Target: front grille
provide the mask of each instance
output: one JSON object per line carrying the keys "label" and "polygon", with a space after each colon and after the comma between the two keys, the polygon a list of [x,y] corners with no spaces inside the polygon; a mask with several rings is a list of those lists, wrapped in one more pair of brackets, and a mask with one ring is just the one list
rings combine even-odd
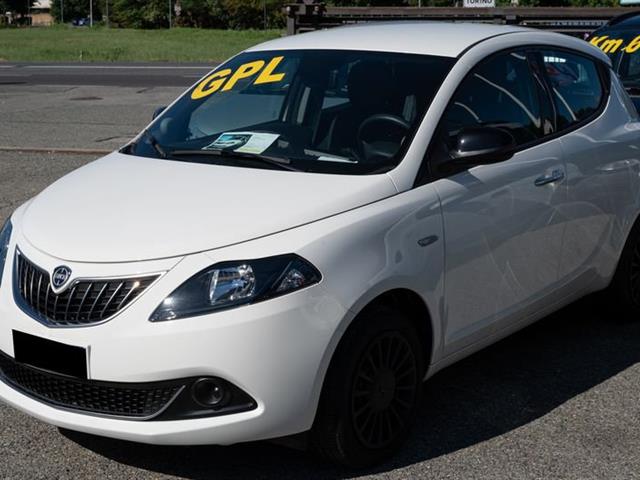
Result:
{"label": "front grille", "polygon": [[4,380],[14,387],[28,395],[55,406],[93,413],[138,419],[151,418],[161,413],[178,394],[184,385],[174,383],[169,385],[151,384],[117,384],[86,380],[78,380],[35,369],[16,362],[10,357],[0,351],[0,371]]}
{"label": "front grille", "polygon": [[93,280],[78,280],[73,283],[63,292],[57,294],[52,290],[49,273],[38,267],[17,251],[16,254],[15,285],[22,301],[18,302],[27,312],[46,324],[54,326],[83,326],[102,322],[112,317],[141,295],[158,277],[158,275],[146,276],[136,278]]}

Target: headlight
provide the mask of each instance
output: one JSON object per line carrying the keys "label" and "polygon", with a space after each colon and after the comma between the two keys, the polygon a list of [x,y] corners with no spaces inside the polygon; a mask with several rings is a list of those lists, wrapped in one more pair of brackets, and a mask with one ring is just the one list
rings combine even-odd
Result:
{"label": "headlight", "polygon": [[10,221],[11,220],[7,220],[0,231],[0,286],[2,283],[2,274],[4,270],[5,263],[12,231],[12,225]]}
{"label": "headlight", "polygon": [[163,321],[206,314],[218,310],[226,309],[257,302],[292,292],[319,282],[322,276],[315,267],[297,255],[289,254],[261,259],[219,263],[196,274],[179,287],[161,303],[151,316],[150,321]]}

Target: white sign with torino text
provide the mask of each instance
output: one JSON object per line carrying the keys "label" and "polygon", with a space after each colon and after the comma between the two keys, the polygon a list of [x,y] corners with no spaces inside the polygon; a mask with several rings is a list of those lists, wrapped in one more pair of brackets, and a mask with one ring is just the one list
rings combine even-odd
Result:
{"label": "white sign with torino text", "polygon": [[463,0],[463,6],[466,8],[491,8],[496,6],[495,1],[496,0]]}

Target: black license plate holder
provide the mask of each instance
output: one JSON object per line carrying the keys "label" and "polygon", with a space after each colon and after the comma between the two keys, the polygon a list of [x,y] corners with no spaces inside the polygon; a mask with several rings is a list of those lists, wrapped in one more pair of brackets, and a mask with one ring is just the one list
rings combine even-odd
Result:
{"label": "black license plate holder", "polygon": [[64,344],[18,331],[13,330],[14,359],[18,362],[42,370],[62,375],[83,379],[87,379],[88,375],[87,368],[87,350],[81,347]]}

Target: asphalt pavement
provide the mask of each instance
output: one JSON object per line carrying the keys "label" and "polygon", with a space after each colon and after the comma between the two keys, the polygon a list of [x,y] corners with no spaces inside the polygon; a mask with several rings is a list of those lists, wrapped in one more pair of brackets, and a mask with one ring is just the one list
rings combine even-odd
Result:
{"label": "asphalt pavement", "polygon": [[120,147],[137,134],[151,119],[152,113],[157,107],[169,105],[186,87],[155,86],[149,81],[149,85],[121,87],[107,86],[41,85],[10,85],[0,86],[0,151],[14,148],[51,150],[86,149],[107,152]]}
{"label": "asphalt pavement", "polygon": [[[353,472],[322,463],[310,455],[265,442],[225,447],[158,447],[130,443],[59,430],[0,404],[0,479],[66,479],[91,478],[138,479],[176,478],[199,479],[322,479],[333,478],[420,479],[640,479],[640,323],[624,323],[610,316],[604,300],[594,295],[437,374],[425,387],[425,398],[408,445],[395,459],[370,471]],[[142,87],[19,85],[0,86],[0,223],[15,207],[61,176],[99,156],[62,152],[89,147],[106,150],[118,147],[145,125],[155,107],[169,103],[182,89],[148,85]]]}
{"label": "asphalt pavement", "polygon": [[212,69],[214,65],[204,64],[191,64],[109,63],[76,63],[72,62],[60,63],[12,63],[0,62],[0,89],[5,85],[86,85],[109,86],[142,87],[159,86],[189,86]]}

